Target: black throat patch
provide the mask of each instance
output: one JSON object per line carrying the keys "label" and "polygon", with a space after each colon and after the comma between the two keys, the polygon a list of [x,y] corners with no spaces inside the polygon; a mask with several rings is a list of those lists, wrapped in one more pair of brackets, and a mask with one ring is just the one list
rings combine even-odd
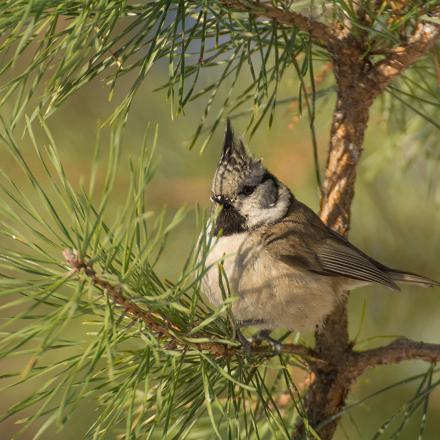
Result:
{"label": "black throat patch", "polygon": [[234,207],[230,206],[222,209],[217,218],[214,233],[217,236],[221,231],[222,236],[226,236],[246,231],[246,220]]}

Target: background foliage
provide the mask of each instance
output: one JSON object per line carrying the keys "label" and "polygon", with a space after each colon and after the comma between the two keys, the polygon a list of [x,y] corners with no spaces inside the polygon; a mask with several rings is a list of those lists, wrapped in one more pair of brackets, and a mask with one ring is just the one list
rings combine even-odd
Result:
{"label": "background foliage", "polygon": [[[1,302],[2,326],[1,354],[3,434],[8,438],[23,429],[23,437],[104,438],[157,438],[182,438],[187,431],[190,438],[253,436],[283,438],[293,429],[293,414],[303,414],[298,393],[307,378],[297,360],[238,357],[218,363],[209,355],[193,350],[181,357],[175,350],[158,345],[148,332],[122,314],[84,277],[69,276],[61,253],[65,247],[82,250],[111,283],[120,283],[141,305],[160,310],[185,331],[192,319],[200,323],[208,316],[203,303],[195,309],[191,299],[197,290],[194,248],[204,215],[194,206],[208,207],[210,180],[218,155],[221,135],[212,130],[230,112],[239,130],[253,135],[250,148],[304,201],[317,208],[316,161],[325,154],[334,95],[331,75],[324,74],[328,58],[319,47],[312,47],[306,35],[275,28],[272,23],[250,20],[247,14],[233,21],[218,2],[159,2],[92,1],[88,2],[6,1],[0,8],[2,70],[1,193]],[[436,53],[393,84],[373,110],[354,206],[352,241],[384,263],[438,277],[440,248],[438,170],[438,58]],[[366,373],[353,391],[337,437],[360,438],[397,433],[404,438],[437,438],[440,427],[435,417],[439,404],[436,370],[415,362]],[[375,344],[379,338],[401,335],[436,342],[438,292],[407,288],[399,296],[377,287],[356,292],[350,297],[351,334],[361,349]],[[376,27],[377,45],[370,50],[383,50],[411,20],[411,11],[394,26]],[[227,320],[221,317],[204,323],[211,337],[232,339],[232,331]],[[332,2],[313,2],[318,11],[331,11]],[[350,3],[340,1],[338,10],[350,15]],[[377,23],[385,23],[391,12],[385,8]],[[294,398],[282,406],[288,389]],[[260,125],[263,116],[273,126]],[[428,411],[426,428],[421,420]]]}

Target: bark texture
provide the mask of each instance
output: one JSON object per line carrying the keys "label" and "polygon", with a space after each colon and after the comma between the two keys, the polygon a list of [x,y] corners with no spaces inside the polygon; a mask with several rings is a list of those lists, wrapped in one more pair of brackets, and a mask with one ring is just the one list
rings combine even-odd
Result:
{"label": "bark texture", "polygon": [[[389,83],[406,68],[426,53],[438,37],[439,28],[430,24],[420,24],[407,45],[398,48],[384,60],[374,65],[364,57],[365,47],[362,41],[354,38],[350,33],[342,37],[336,44],[331,42],[328,47],[333,57],[333,70],[337,84],[337,99],[332,122],[327,162],[321,201],[321,218],[332,228],[343,235],[347,235],[349,231],[351,207],[354,195],[356,168],[362,153],[362,147],[368,122],[370,108],[376,97],[380,95]],[[326,362],[314,365],[313,369],[315,380],[311,385],[306,396],[309,423],[316,429],[323,440],[332,439],[340,419],[336,415],[343,409],[347,395],[354,381],[368,367],[390,362],[391,357],[397,362],[410,358],[411,350],[415,349],[426,360],[433,360],[430,356],[430,347],[410,344],[395,344],[362,353],[358,358],[349,341],[346,297],[327,318],[323,331],[316,334],[316,354]],[[303,428],[298,430],[302,434]]]}
{"label": "bark texture", "polygon": [[[356,168],[361,156],[363,142],[371,105],[374,100],[377,88],[372,86],[368,73],[372,67],[370,62],[362,57],[361,47],[348,35],[332,49],[333,55],[333,69],[337,85],[337,98],[332,121],[328,156],[321,201],[321,217],[331,228],[346,236],[350,225],[350,210],[354,194],[354,187],[356,175]],[[351,386],[352,379],[348,373],[351,369],[352,346],[349,339],[346,299],[341,302],[327,319],[323,331],[316,334],[316,353],[327,362],[314,365],[315,380],[306,396],[309,422],[316,428],[341,410]],[[337,418],[318,431],[323,440],[331,438],[337,426]]]}

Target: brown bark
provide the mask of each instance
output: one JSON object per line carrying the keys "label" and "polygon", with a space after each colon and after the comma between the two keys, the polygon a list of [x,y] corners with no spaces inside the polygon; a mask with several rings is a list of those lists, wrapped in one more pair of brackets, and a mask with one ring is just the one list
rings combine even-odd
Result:
{"label": "brown bark", "polygon": [[[371,66],[368,60],[362,59],[361,50],[349,36],[333,47],[333,60],[334,72],[337,83],[337,98],[332,122],[328,157],[321,201],[321,218],[333,229],[344,235],[349,232],[351,204],[354,196],[354,186],[356,175],[356,167],[361,156],[364,137],[369,115],[369,110],[377,92],[368,76]],[[350,389],[352,380],[348,373],[351,366],[352,347],[349,339],[346,303],[347,299],[344,299],[326,320],[323,331],[316,333],[316,354],[326,362],[314,366],[315,379],[306,396],[306,406],[308,410],[308,420],[312,426],[317,427],[324,421],[338,413],[344,405],[346,397]],[[338,423],[337,417],[318,432],[323,439],[331,439]]]}
{"label": "brown bark", "polygon": [[[364,51],[363,44],[348,34],[335,43],[328,46],[333,56],[333,68],[338,89],[336,105],[333,116],[325,178],[321,200],[321,217],[329,226],[343,235],[347,235],[350,227],[350,215],[356,175],[356,167],[361,156],[364,137],[367,126],[370,108],[375,99],[396,76],[426,53],[436,40],[440,31],[440,27],[421,23],[408,44],[375,65],[362,58]],[[314,427],[324,426],[317,431],[323,440],[332,439],[340,418],[334,416],[339,414],[345,404],[345,400],[353,382],[366,368],[384,363],[395,363],[409,358],[417,353],[418,358],[432,361],[435,356],[431,353],[439,347],[419,343],[393,344],[359,354],[353,351],[349,338],[346,299],[340,303],[326,320],[323,330],[316,334],[316,353],[324,362],[315,365],[313,369],[315,378],[306,395],[306,406],[308,410],[308,422]],[[303,432],[304,427],[300,426],[299,433]]]}
{"label": "brown bark", "polygon": [[[240,346],[214,341],[205,342],[211,335],[202,332],[192,333],[190,329],[181,329],[167,320],[162,314],[153,312],[138,305],[135,300],[125,295],[122,285],[115,285],[106,280],[104,275],[97,274],[91,263],[81,258],[76,250],[66,249],[63,253],[65,261],[73,274],[84,274],[96,288],[103,292],[121,312],[125,316],[133,321],[141,322],[154,336],[158,341],[162,341],[167,348],[179,350],[183,352],[190,348],[208,352],[215,357],[227,357],[235,355],[243,350]],[[317,358],[315,351],[300,344],[284,344],[280,351],[274,351],[271,347],[263,346],[253,346],[253,352],[269,357],[285,354],[302,356],[306,360],[312,357],[316,363],[322,362]],[[204,342],[197,342],[197,339],[203,339]]]}
{"label": "brown bark", "polygon": [[359,377],[366,369],[382,365],[396,364],[404,361],[416,359],[431,363],[438,363],[440,355],[440,345],[436,344],[414,341],[404,337],[395,340],[388,345],[360,352],[353,352],[352,359],[352,377]]}
{"label": "brown bark", "polygon": [[272,2],[255,2],[235,0],[223,0],[223,4],[231,10],[241,12],[247,12],[251,13],[256,17],[268,18],[273,20],[277,23],[281,25],[293,26],[304,32],[309,33],[314,42],[323,46],[327,46],[330,42],[336,42],[337,38],[336,30],[331,27],[310,17],[288,10],[273,5]]}

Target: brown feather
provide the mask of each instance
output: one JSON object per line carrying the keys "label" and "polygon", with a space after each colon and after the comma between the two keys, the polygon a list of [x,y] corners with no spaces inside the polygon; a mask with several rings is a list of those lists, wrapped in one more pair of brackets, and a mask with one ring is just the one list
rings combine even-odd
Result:
{"label": "brown feather", "polygon": [[385,266],[378,267],[373,260],[341,236],[327,227],[313,211],[295,199],[286,217],[276,224],[265,227],[263,232],[267,251],[284,263],[296,268],[306,270],[326,276],[345,278],[380,284],[395,290],[400,290],[389,274],[384,270]]}

